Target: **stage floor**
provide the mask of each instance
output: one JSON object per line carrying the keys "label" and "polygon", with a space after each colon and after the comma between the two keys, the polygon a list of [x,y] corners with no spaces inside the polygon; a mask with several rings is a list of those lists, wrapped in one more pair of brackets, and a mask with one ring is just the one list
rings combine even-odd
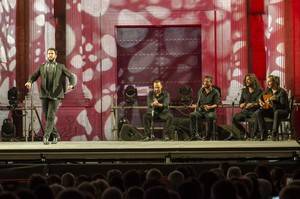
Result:
{"label": "stage floor", "polygon": [[41,142],[1,142],[0,149],[0,161],[6,161],[66,161],[123,161],[127,162],[150,161],[174,162],[181,161],[204,160],[256,159],[294,159],[299,157],[300,153],[300,145],[293,139],[288,141],[152,141],[148,142],[138,141],[85,141],[77,142],[73,141],[63,142],[56,144],[45,145]]}

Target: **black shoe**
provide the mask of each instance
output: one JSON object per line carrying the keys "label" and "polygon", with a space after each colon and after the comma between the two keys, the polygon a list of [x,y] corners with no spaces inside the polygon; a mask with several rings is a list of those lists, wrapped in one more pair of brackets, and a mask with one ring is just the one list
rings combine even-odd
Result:
{"label": "black shoe", "polygon": [[164,139],[166,141],[170,141],[171,140],[169,136],[165,136]]}
{"label": "black shoe", "polygon": [[266,140],[266,136],[262,135],[260,135],[260,141],[262,141]]}
{"label": "black shoe", "polygon": [[278,141],[279,139],[277,132],[272,132],[272,141]]}
{"label": "black shoe", "polygon": [[145,141],[150,141],[155,139],[155,137],[153,136],[147,136],[142,140]]}
{"label": "black shoe", "polygon": [[49,138],[48,137],[44,137],[43,139],[43,143],[46,145],[50,144],[49,143]]}
{"label": "black shoe", "polygon": [[197,140],[201,140],[201,136],[200,138],[199,134],[196,134],[192,136],[191,139],[191,140],[195,140],[193,141]]}
{"label": "black shoe", "polygon": [[53,139],[51,143],[52,144],[57,144],[58,142],[58,138],[57,137],[53,137]]}

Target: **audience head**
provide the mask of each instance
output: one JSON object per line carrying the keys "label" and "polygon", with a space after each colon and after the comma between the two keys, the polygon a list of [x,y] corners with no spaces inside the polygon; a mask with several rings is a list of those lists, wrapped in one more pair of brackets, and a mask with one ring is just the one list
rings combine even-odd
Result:
{"label": "audience head", "polygon": [[13,193],[9,192],[2,192],[4,193],[0,193],[0,199],[19,199],[18,196]]}
{"label": "audience head", "polygon": [[66,173],[64,174],[63,174],[61,178],[62,184],[65,188],[67,188],[74,187],[76,183],[75,178],[75,176],[71,173]]}
{"label": "audience head", "polygon": [[58,195],[56,199],[85,199],[84,195],[77,189],[73,188],[68,188],[64,190],[59,194]]}
{"label": "audience head", "polygon": [[279,193],[280,199],[299,199],[300,195],[300,186],[293,185],[289,185],[287,186],[281,190],[280,195]]}
{"label": "audience head", "polygon": [[178,192],[181,198],[182,199],[200,199],[204,198],[203,195],[203,189],[201,184],[197,181],[193,179],[189,179],[181,184],[178,188]]}
{"label": "audience head", "polygon": [[126,190],[133,186],[139,186],[141,185],[141,181],[139,173],[138,174],[137,170],[129,170],[123,174],[123,179],[124,187]]}
{"label": "audience head", "polygon": [[146,174],[146,180],[159,180],[161,179],[163,175],[161,171],[159,169],[155,168],[152,168],[148,170]]}
{"label": "audience head", "polygon": [[106,174],[106,178],[109,183],[111,179],[112,178],[115,176],[120,176],[121,177],[122,176],[122,172],[118,169],[110,169],[112,170],[108,170]]}
{"label": "audience head", "polygon": [[50,184],[50,189],[51,189],[54,196],[55,199],[60,193],[61,192],[66,188],[59,184],[52,184],[51,186]]}
{"label": "audience head", "polygon": [[36,189],[38,186],[42,185],[46,185],[47,183],[45,179],[42,175],[38,174],[33,174],[29,179],[29,188],[32,190]]}
{"label": "audience head", "polygon": [[213,184],[219,180],[220,180],[218,176],[215,172],[209,171],[205,171],[200,174],[199,179],[200,183],[204,184],[203,185],[204,193],[204,198],[210,198],[211,194],[211,188]]}
{"label": "audience head", "polygon": [[102,199],[122,199],[122,193],[118,188],[114,187],[110,187],[108,188],[104,191],[102,195]]}
{"label": "audience head", "polygon": [[228,180],[221,180],[217,182],[212,186],[212,199],[237,199],[237,193],[235,188],[232,182]]}
{"label": "audience head", "polygon": [[36,195],[30,190],[28,189],[20,189],[22,190],[18,190],[16,194],[17,195],[19,199],[37,199]]}
{"label": "audience head", "polygon": [[133,186],[134,187],[130,187],[127,191],[125,197],[125,199],[143,199],[144,195],[144,191],[141,187]]}
{"label": "audience head", "polygon": [[57,175],[49,175],[51,176],[47,177],[47,183],[48,185],[57,184],[61,184],[61,177]]}
{"label": "audience head", "polygon": [[183,173],[177,170],[173,170],[175,171],[170,172],[168,176],[168,179],[171,185],[172,189],[177,190],[178,186],[184,181],[184,175],[182,174]]}
{"label": "audience head", "polygon": [[149,189],[145,191],[144,198],[145,199],[169,199],[169,194],[167,189],[161,186],[158,186],[150,188]]}
{"label": "audience head", "polygon": [[240,167],[234,166],[233,166],[229,168],[227,172],[227,179],[238,178],[239,178],[243,175],[242,174]]}
{"label": "audience head", "polygon": [[41,185],[35,188],[34,191],[33,191],[37,198],[38,199],[53,199],[54,197],[52,190],[48,187],[50,186],[43,184],[45,185]]}
{"label": "audience head", "polygon": [[96,190],[94,186],[89,182],[85,182],[81,183],[78,187],[78,190],[85,194],[86,195],[91,195],[93,197],[97,196],[96,195]]}
{"label": "audience head", "polygon": [[259,178],[258,181],[259,186],[259,190],[261,198],[262,199],[270,199],[272,196],[272,185],[269,181],[265,179]]}

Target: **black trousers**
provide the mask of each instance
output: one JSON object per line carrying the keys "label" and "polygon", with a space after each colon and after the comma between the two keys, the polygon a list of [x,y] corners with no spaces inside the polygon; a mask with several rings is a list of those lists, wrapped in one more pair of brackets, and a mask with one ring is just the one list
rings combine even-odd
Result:
{"label": "black trousers", "polygon": [[[199,134],[200,137],[203,137],[210,138],[213,130],[213,125],[214,119],[215,121],[217,117],[215,112],[207,112],[198,111],[190,113],[190,129],[192,137],[196,135],[197,134]],[[205,136],[201,130],[204,130],[201,127],[203,123],[203,121],[207,121],[208,123],[208,128],[207,133]]]}
{"label": "black trousers", "polygon": [[155,113],[153,118],[152,115],[150,112],[146,112],[143,116],[143,120],[145,135],[148,137],[152,136],[151,135],[151,125],[152,121],[154,122],[159,119],[165,122],[164,129],[163,131],[164,135],[169,135],[167,136],[172,137],[173,133],[173,115],[169,112]]}
{"label": "black trousers", "polygon": [[52,133],[53,135],[53,137],[59,137],[57,129],[56,130],[54,119],[55,121],[55,116],[60,100],[54,100],[46,98],[42,98],[44,99],[41,99],[42,103],[42,109],[45,115],[46,119],[46,125],[44,137],[45,137],[49,138]]}
{"label": "black trousers", "polygon": [[256,111],[255,110],[254,117],[255,121],[255,125],[254,129],[256,133],[258,130],[261,136],[265,136],[267,131],[266,126],[265,117],[272,118],[273,118],[272,131],[273,134],[277,134],[278,132],[279,125],[281,121],[281,119],[288,117],[289,112],[288,110],[280,109],[273,111],[273,109],[260,109]]}
{"label": "black trousers", "polygon": [[246,110],[242,110],[241,112],[235,114],[233,118],[232,119],[233,126],[237,128],[239,131],[239,135],[243,135],[245,133],[247,134],[251,132],[246,132],[245,128],[241,124],[241,122],[246,121],[246,119],[248,119],[252,117],[255,111]]}

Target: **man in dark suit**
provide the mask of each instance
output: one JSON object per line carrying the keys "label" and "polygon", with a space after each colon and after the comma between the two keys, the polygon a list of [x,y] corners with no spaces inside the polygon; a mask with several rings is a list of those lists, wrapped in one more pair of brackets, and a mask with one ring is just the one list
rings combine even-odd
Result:
{"label": "man in dark suit", "polygon": [[49,48],[47,51],[47,62],[39,67],[37,71],[33,74],[25,85],[30,90],[32,86],[32,83],[41,77],[40,98],[42,102],[42,108],[46,118],[46,124],[45,133],[43,139],[43,144],[49,144],[49,138],[52,133],[53,135],[52,145],[58,143],[58,133],[54,123],[55,116],[58,106],[60,102],[64,97],[65,89],[65,78],[67,77],[69,80],[69,84],[66,91],[73,89],[75,84],[75,80],[74,75],[70,73],[64,65],[56,62],[57,54],[57,50],[54,48]]}
{"label": "man in dark suit", "polygon": [[162,84],[160,80],[157,80],[153,82],[153,90],[149,92],[148,96],[147,97],[147,103],[148,109],[146,113],[144,114],[143,119],[144,128],[146,137],[145,140],[150,140],[154,138],[154,136],[151,132],[151,123],[155,120],[160,119],[166,122],[165,123],[165,124],[163,132],[165,137],[165,140],[169,140],[171,136],[173,130],[172,126],[173,116],[170,112],[169,109],[169,104],[170,100],[169,93],[164,90]]}

